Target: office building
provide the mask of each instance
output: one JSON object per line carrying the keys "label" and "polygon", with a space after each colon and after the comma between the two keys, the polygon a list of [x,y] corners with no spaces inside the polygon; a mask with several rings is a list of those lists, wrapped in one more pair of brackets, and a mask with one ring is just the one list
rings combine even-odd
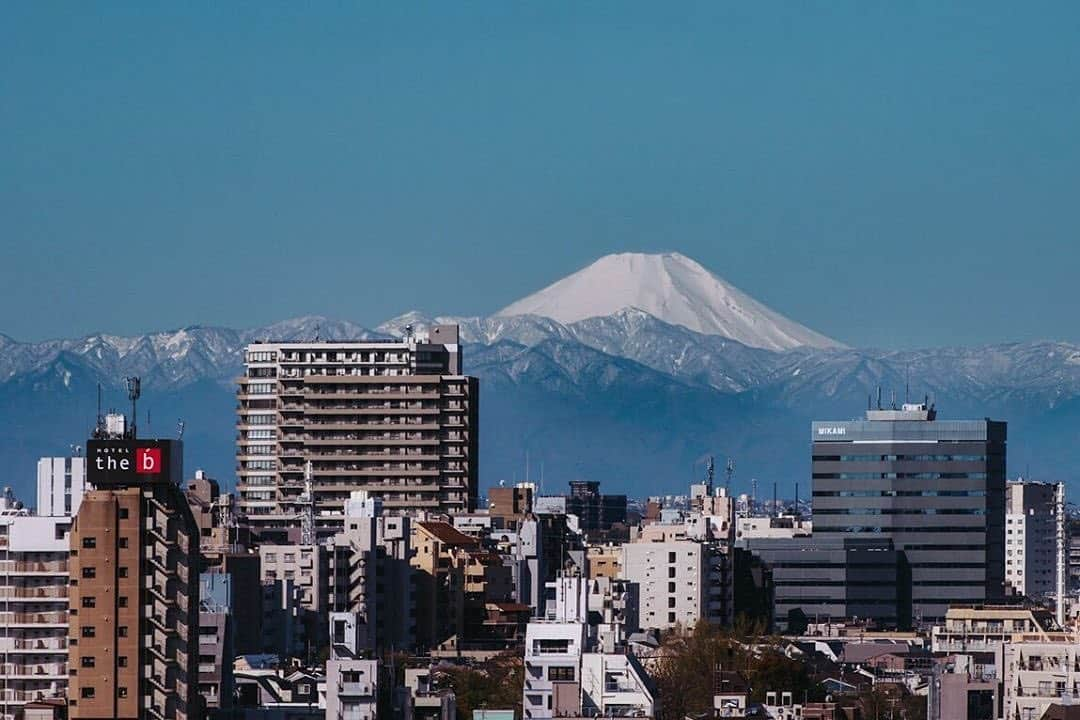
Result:
{"label": "office building", "polygon": [[1035,599],[1043,599],[1055,594],[1057,559],[1057,531],[1058,519],[1056,507],[1057,483],[1019,481],[1006,483],[1005,543],[1005,580],[1013,593]]}
{"label": "office building", "polygon": [[247,347],[244,376],[238,382],[238,475],[239,509],[257,531],[287,538],[289,528],[298,529],[307,506],[302,497],[310,481],[316,529],[321,537],[329,537],[342,528],[342,507],[352,491],[363,490],[382,501],[388,513],[409,513],[420,511],[450,513],[475,509],[478,477],[477,413],[478,409],[478,380],[461,374],[462,356],[457,326],[433,326],[428,333],[399,340],[375,340],[359,342],[256,343]]}
{"label": "office building", "polygon": [[34,517],[16,504],[10,494],[0,495],[0,719],[7,720],[20,716],[30,702],[66,697],[68,684],[68,540],[71,517]]}
{"label": "office building", "polygon": [[[71,530],[70,636],[70,676],[69,713],[71,718],[176,719],[199,718],[204,713],[198,691],[199,566],[198,531],[179,484],[182,478],[182,443],[178,441],[135,439],[133,431],[106,432],[101,427],[87,446],[88,483],[95,488],[85,494]],[[122,418],[108,422],[107,427],[123,426]]]}
{"label": "office building", "polygon": [[48,457],[39,459],[37,467],[37,503],[36,514],[40,516],[71,516],[76,513],[86,488],[86,457]]}
{"label": "office building", "polygon": [[1004,593],[1006,426],[1005,422],[936,420],[936,410],[924,404],[905,404],[901,410],[869,410],[864,421],[812,423],[813,542],[840,543],[850,539],[892,542],[895,549],[904,553],[910,570],[913,621],[916,625],[942,620],[950,604],[979,604],[1000,599]]}

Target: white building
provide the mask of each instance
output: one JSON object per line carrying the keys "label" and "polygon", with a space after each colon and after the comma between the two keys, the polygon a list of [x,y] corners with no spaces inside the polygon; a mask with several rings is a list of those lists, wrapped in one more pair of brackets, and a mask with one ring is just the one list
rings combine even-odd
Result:
{"label": "white building", "polygon": [[1080,699],[1080,637],[1070,633],[1056,633],[1039,641],[1020,642],[1018,637],[1004,646],[1003,701],[1003,717],[1009,720],[1039,720],[1051,704],[1076,704]]}
{"label": "white building", "polygon": [[39,459],[37,467],[37,499],[36,514],[40,516],[74,516],[77,512],[85,490],[86,481],[85,457],[46,457]]}
{"label": "white building", "polygon": [[330,720],[375,720],[377,716],[378,678],[378,660],[359,658],[365,633],[356,615],[349,613],[330,613],[331,654],[326,664],[326,717]]}
{"label": "white building", "polygon": [[1006,483],[1006,510],[1005,543],[1006,560],[1005,575],[1006,581],[1018,594],[1033,598],[1044,598],[1055,593],[1057,548],[1056,541],[1057,519],[1055,495],[1057,488],[1055,483],[1020,481]]}
{"label": "white building", "polygon": [[523,710],[525,718],[634,716],[653,717],[656,709],[655,695],[647,675],[637,659],[620,646],[613,652],[602,652],[594,639],[600,634],[589,627],[589,580],[576,576],[561,576],[554,582],[555,600],[549,606],[548,619],[529,623],[526,634]]}
{"label": "white building", "polygon": [[[638,585],[639,606],[637,618],[642,629],[669,629],[679,626],[692,628],[701,618],[722,617],[728,588],[724,587],[721,556],[710,543],[693,540],[639,541],[622,545],[621,578]],[[660,527],[654,524],[649,530]]]}
{"label": "white building", "polygon": [[330,610],[353,613],[360,623],[360,647],[369,650],[394,647],[409,648],[415,643],[416,627],[413,570],[410,564],[411,550],[411,518],[404,516],[388,516],[383,513],[381,499],[370,497],[365,491],[354,491],[345,507],[345,530],[335,536],[330,547],[329,592]]}
{"label": "white building", "polygon": [[35,517],[15,507],[9,493],[0,499],[0,719],[13,719],[27,702],[48,698],[65,697],[68,685],[68,570],[70,517]]}

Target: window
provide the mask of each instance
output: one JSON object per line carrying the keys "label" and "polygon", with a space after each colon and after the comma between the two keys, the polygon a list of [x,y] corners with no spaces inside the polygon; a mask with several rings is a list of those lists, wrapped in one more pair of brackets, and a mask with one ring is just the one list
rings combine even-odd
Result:
{"label": "window", "polygon": [[673,624],[676,622],[676,614],[673,612],[669,612],[668,615],[668,623]]}
{"label": "window", "polygon": [[668,607],[673,609],[676,605],[676,599],[673,597],[669,597],[668,600]]}
{"label": "window", "polygon": [[86,668],[91,668],[95,667],[95,656],[81,656],[81,667]]}
{"label": "window", "polygon": [[84,596],[81,601],[81,606],[84,608],[94,608],[96,605],[96,598],[93,596]]}
{"label": "window", "polygon": [[118,637],[128,637],[128,626],[118,626]]}
{"label": "window", "polygon": [[128,658],[125,656],[118,656],[118,667],[128,667]]}
{"label": "window", "polygon": [[668,562],[671,563],[675,563],[676,561],[676,552],[669,552],[668,555]]}
{"label": "window", "polygon": [[119,519],[127,519],[129,516],[129,512],[128,508],[123,508],[123,507],[119,509],[118,514]]}
{"label": "window", "polygon": [[118,599],[118,606],[125,609],[128,605],[128,598],[125,596],[119,596]]}
{"label": "window", "polygon": [[95,697],[95,687],[87,687],[85,686],[81,688],[81,698],[86,699],[91,699]]}
{"label": "window", "polygon": [[83,626],[81,629],[81,636],[85,638],[91,638],[95,637],[95,626]]}
{"label": "window", "polygon": [[668,582],[668,593],[675,593],[676,591],[676,583],[672,582]]}
{"label": "window", "polygon": [[118,698],[126,698],[128,694],[126,687],[119,687],[117,690]]}
{"label": "window", "polygon": [[128,542],[128,538],[124,537],[120,537],[122,538],[119,538],[119,547],[123,549],[124,549],[128,548],[129,544]]}
{"label": "window", "polygon": [[82,578],[87,579],[91,579],[96,577],[96,567],[82,567],[81,574]]}
{"label": "window", "polygon": [[124,567],[120,567],[118,570],[118,577],[123,578],[128,578],[128,568]]}
{"label": "window", "polygon": [[96,548],[96,537],[84,537],[82,540],[82,547],[85,549],[92,549]]}
{"label": "window", "polygon": [[668,570],[668,577],[671,578],[675,578],[676,576],[676,568],[674,567],[669,567]]}
{"label": "window", "polygon": [[573,682],[575,679],[575,667],[571,666],[551,666],[548,670],[548,679],[551,681],[558,681]]}

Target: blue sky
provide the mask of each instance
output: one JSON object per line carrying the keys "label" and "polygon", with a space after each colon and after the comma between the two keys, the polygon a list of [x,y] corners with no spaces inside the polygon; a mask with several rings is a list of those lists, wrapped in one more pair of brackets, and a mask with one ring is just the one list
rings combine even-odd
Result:
{"label": "blue sky", "polygon": [[371,325],[411,308],[446,314],[489,313],[609,252],[679,250],[778,310],[849,344],[905,347],[1047,338],[1080,341],[1075,315],[1080,201],[1080,4],[922,3],[77,3],[4,3],[0,24],[0,332],[25,340],[102,331],[126,333],[194,324],[248,326],[315,312]]}

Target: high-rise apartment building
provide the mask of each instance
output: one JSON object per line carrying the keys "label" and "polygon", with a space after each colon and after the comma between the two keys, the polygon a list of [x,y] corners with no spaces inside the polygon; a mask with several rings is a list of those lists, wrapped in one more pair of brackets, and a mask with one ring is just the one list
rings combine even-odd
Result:
{"label": "high-rise apartment building", "polygon": [[28,703],[66,697],[68,681],[68,534],[72,523],[69,517],[38,517],[29,515],[27,510],[17,507],[11,497],[0,497],[0,719],[5,720],[21,717]]}
{"label": "high-rise apartment building", "polygon": [[1005,580],[1014,593],[1036,599],[1042,599],[1056,592],[1057,544],[1057,485],[1052,483],[1025,481],[1017,481],[1006,484],[1005,565]]}
{"label": "high-rise apartment building", "polygon": [[869,410],[865,421],[812,422],[813,532],[814,542],[839,543],[852,539],[879,541],[891,540],[895,549],[903,552],[910,570],[912,614],[914,623],[941,621],[950,605],[992,602],[1004,596],[1006,423],[987,420],[971,421],[937,420],[935,410],[924,404],[905,404],[901,410]]}
{"label": "high-rise apartment building", "polygon": [[135,439],[134,433],[110,434],[102,432],[87,444],[88,481],[94,489],[86,493],[71,529],[69,717],[73,718],[166,718],[182,720],[204,715],[198,691],[199,576],[198,531],[179,484],[182,478],[182,445],[179,441]]}
{"label": "high-rise apartment building", "polygon": [[[344,503],[355,489],[380,499],[388,512],[405,513],[414,511],[457,512],[475,509],[478,478],[477,426],[478,380],[461,374],[461,354],[457,326],[433,326],[428,333],[395,340],[344,342],[255,343],[247,347],[244,376],[239,380],[237,460],[239,506],[255,530],[286,535],[289,528],[301,528],[309,508],[318,534],[325,538],[342,529]],[[304,489],[309,481],[312,489],[310,499]]]}

